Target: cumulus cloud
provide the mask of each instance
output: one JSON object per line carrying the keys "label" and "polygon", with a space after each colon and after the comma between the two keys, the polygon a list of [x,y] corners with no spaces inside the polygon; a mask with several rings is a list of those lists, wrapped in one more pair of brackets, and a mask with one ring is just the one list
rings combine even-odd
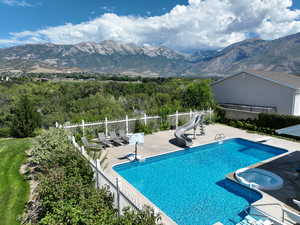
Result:
{"label": "cumulus cloud", "polygon": [[32,7],[33,5],[28,2],[24,0],[1,0],[0,2],[2,2],[4,4],[11,6],[15,6],[28,7]]}
{"label": "cumulus cloud", "polygon": [[0,40],[0,43],[26,43],[32,43],[51,42],[59,44],[72,44],[80,42],[90,41],[97,42],[105,40],[114,40],[129,43],[159,45],[164,45],[179,50],[187,50],[199,48],[221,48],[238,41],[246,39],[250,33],[258,36],[264,39],[272,39],[298,32],[300,32],[300,10],[291,10],[292,0],[189,0],[188,5],[177,5],[169,12],[160,16],[150,16],[146,17],[134,16],[119,16],[114,13],[107,13],[87,22],[76,24],[69,24],[33,31],[27,31],[16,33],[11,33],[10,39],[6,40]]}

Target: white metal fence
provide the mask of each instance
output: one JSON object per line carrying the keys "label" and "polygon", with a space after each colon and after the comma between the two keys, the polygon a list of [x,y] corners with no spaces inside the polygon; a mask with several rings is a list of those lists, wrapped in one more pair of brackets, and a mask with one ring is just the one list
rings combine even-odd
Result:
{"label": "white metal fence", "polygon": [[114,198],[114,205],[118,210],[119,214],[121,214],[123,209],[126,207],[130,207],[135,210],[139,210],[143,208],[143,203],[130,192],[129,192],[127,188],[124,187],[120,181],[120,178],[113,178],[106,173],[104,171],[101,167],[99,159],[95,159],[91,158],[87,152],[86,152],[84,147],[79,145],[76,141],[74,136],[70,138],[74,146],[89,163],[94,172],[94,174],[96,185],[97,188],[106,187],[108,187],[111,193],[113,194]]}
{"label": "white metal fence", "polygon": [[[104,132],[107,137],[110,131],[124,130],[127,134],[134,133],[135,129],[136,123],[139,122],[144,125],[148,125],[150,127],[155,130],[159,130],[162,118],[159,116],[149,116],[145,113],[144,116],[139,118],[130,118],[126,115],[123,120],[115,120],[109,121],[106,117],[104,121],[94,122],[87,122],[83,120],[78,124],[66,124],[62,125],[56,124],[56,127],[60,127],[66,129],[70,131],[71,135],[73,135],[77,132],[79,132],[84,136],[87,134],[91,134],[95,135],[99,132]],[[177,128],[180,125],[185,123],[193,117],[197,113],[202,113],[206,114],[209,118],[207,118],[211,120],[212,115],[213,111],[211,110],[206,110],[195,112],[192,111],[184,113],[180,113],[176,112],[175,114],[169,115],[167,117],[167,121],[171,127]]]}
{"label": "white metal fence", "polygon": [[[138,196],[131,186],[127,184],[127,182],[117,177],[113,177],[109,174],[103,170],[100,164],[101,159],[93,159],[87,152],[84,147],[79,145],[73,135],[69,135],[70,140],[74,146],[89,163],[94,172],[94,176],[97,188],[108,187],[110,191],[114,197],[114,206],[118,209],[118,213],[121,214],[123,209],[126,207],[130,207],[135,210],[140,210],[144,207],[144,202],[141,196]],[[61,126],[63,125],[56,124],[57,127],[65,129],[80,129],[84,135],[86,131],[89,127],[96,127],[103,126],[106,134],[112,129],[116,127],[121,127],[125,128],[126,132],[129,133],[134,131],[134,127],[130,124],[138,120],[143,121],[144,124],[148,124],[154,120],[160,122],[161,118],[158,116],[147,117],[149,116],[145,115],[141,118],[130,119],[126,116],[125,120],[111,121],[106,120],[104,121],[93,123],[85,123],[84,121],[80,124],[67,125]],[[208,111],[181,113],[176,112],[176,114],[168,115],[168,119],[170,120],[171,124],[173,124],[177,127],[180,121],[185,122],[192,118],[195,113],[206,113],[210,118],[212,115],[212,110],[208,110]],[[156,207],[152,206],[156,214],[160,211]],[[164,219],[170,220],[170,218],[166,218]]]}

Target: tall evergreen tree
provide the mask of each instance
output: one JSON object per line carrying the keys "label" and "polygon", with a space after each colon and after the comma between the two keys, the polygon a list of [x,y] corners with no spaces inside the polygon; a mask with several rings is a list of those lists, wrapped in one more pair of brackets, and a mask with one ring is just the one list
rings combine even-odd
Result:
{"label": "tall evergreen tree", "polygon": [[40,127],[41,121],[41,116],[40,114],[34,106],[32,101],[31,101],[27,95],[23,95],[19,100],[16,105],[16,106],[11,109],[11,131],[13,136],[18,137],[29,137],[34,135],[34,132],[36,128]]}

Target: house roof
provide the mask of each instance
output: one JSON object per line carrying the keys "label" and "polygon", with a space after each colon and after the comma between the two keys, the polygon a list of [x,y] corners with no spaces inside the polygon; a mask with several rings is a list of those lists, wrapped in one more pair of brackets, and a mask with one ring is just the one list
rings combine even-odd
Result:
{"label": "house roof", "polygon": [[247,73],[247,74],[255,76],[278,84],[284,86],[294,89],[300,89],[300,76],[295,75],[282,72],[274,72],[256,71],[246,71],[239,73],[225,78],[220,80],[216,81],[213,85],[221,82],[232,77],[237,76],[243,73]]}

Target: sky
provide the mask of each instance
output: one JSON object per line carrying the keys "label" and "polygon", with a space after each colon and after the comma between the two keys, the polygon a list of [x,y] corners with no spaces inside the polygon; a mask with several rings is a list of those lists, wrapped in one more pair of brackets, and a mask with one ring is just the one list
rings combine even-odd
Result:
{"label": "sky", "polygon": [[300,0],[0,0],[0,48],[29,43],[44,43],[49,42],[57,44],[72,44],[89,41],[94,42],[100,42],[104,40],[114,40],[126,43],[135,43],[139,45],[163,45],[181,51],[188,51],[196,49],[211,49],[222,48],[247,38],[256,37],[269,40],[300,32]]}

